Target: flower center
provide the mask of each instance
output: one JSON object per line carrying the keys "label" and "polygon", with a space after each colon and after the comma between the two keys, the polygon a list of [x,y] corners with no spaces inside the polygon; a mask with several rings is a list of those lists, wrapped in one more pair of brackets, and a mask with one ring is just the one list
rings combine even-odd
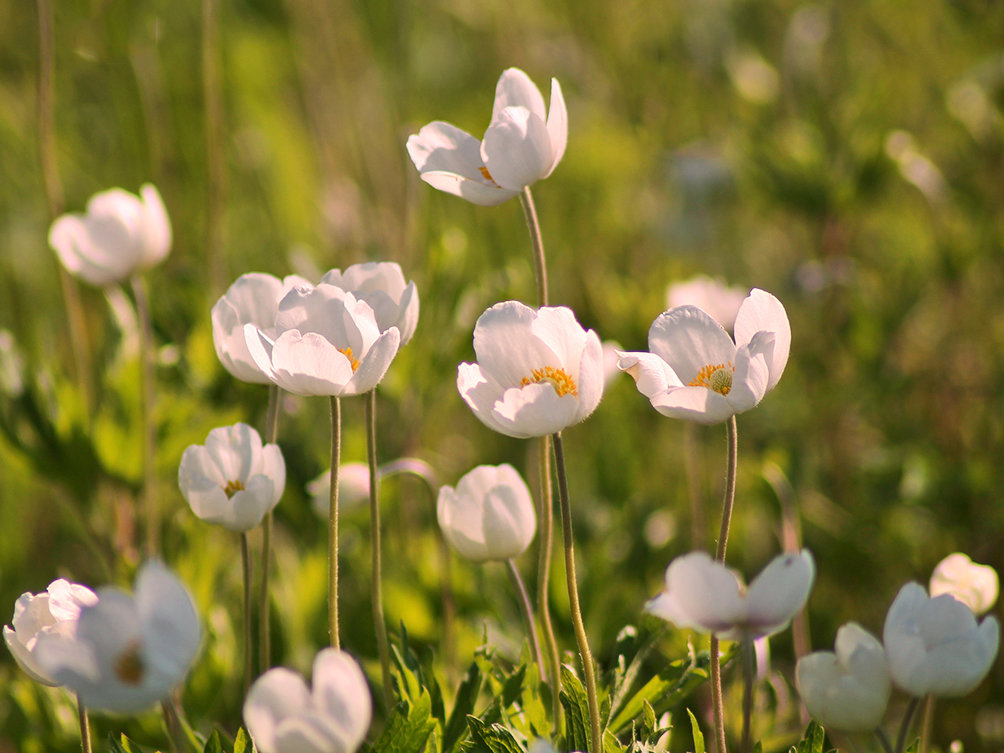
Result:
{"label": "flower center", "polygon": [[343,349],[336,349],[341,353],[349,360],[352,371],[355,372],[359,366],[360,361],[353,357],[352,347],[347,347]]}
{"label": "flower center", "polygon": [[732,386],[734,366],[730,361],[728,364],[712,364],[704,366],[693,380],[687,386],[702,386],[723,395],[729,394]]}
{"label": "flower center", "polygon": [[521,386],[526,386],[532,383],[540,383],[545,382],[551,384],[559,397],[568,394],[578,396],[577,386],[574,380],[564,369],[546,366],[539,369],[533,369],[530,377],[524,377],[521,381]]}
{"label": "flower center", "polygon": [[488,170],[486,166],[480,166],[478,169],[484,178],[493,184],[498,185]]}
{"label": "flower center", "polygon": [[140,645],[139,641],[132,641],[117,658],[114,665],[115,675],[124,683],[130,685],[139,685],[145,673],[145,667],[140,654]]}
{"label": "flower center", "polygon": [[246,488],[244,482],[237,480],[229,480],[224,488],[224,491],[228,498],[228,499],[238,492],[243,490]]}

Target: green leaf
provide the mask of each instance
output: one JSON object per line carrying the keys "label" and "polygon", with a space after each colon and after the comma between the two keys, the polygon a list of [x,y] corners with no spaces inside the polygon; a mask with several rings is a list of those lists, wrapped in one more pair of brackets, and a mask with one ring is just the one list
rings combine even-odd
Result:
{"label": "green leaf", "polygon": [[239,728],[234,741],[233,753],[255,753],[256,749],[249,735],[243,727]]}
{"label": "green leaf", "polygon": [[521,693],[527,669],[526,665],[521,665],[513,674],[508,677],[503,685],[501,697],[503,706],[507,707],[514,703]]}
{"label": "green leaf", "polygon": [[652,678],[627,701],[623,703],[609,725],[614,734],[621,734],[642,713],[644,702],[649,702],[657,715],[669,710],[678,704],[708,678],[709,655],[705,652],[683,659],[674,661]]}
{"label": "green leaf", "polygon": [[588,749],[589,731],[589,718],[588,699],[584,688],[578,677],[564,664],[561,668],[562,689],[559,695],[559,699],[565,711],[566,727],[565,734],[566,746],[569,750],[584,751]]}
{"label": "green leaf", "polygon": [[431,713],[431,701],[428,693],[423,690],[414,701],[404,700],[396,706],[383,732],[372,749],[381,753],[420,753],[424,750],[430,734],[437,724]]}
{"label": "green leaf", "polygon": [[812,720],[807,727],[802,739],[794,746],[790,748],[789,753],[823,753],[823,749],[825,737],[825,732],[823,728],[816,720]]}
{"label": "green leaf", "polygon": [[694,753],[705,753],[705,746],[703,733],[702,733],[697,719],[688,707],[687,712],[690,719],[691,726],[694,745]]}
{"label": "green leaf", "polygon": [[480,719],[472,715],[468,715],[467,720],[472,736],[479,743],[493,753],[526,753],[526,749],[515,739],[510,730],[500,724],[487,725]]}
{"label": "green leaf", "polygon": [[443,753],[450,753],[462,739],[468,728],[466,717],[473,713],[475,705],[482,686],[482,676],[480,668],[477,662],[473,662],[459,685],[454,705],[444,730],[442,747]]}
{"label": "green leaf", "polygon": [[161,753],[158,749],[143,746],[131,740],[124,734],[117,736],[113,733],[109,737],[109,744],[111,753]]}
{"label": "green leaf", "polygon": [[219,731],[214,729],[207,740],[202,753],[225,753],[225,750],[221,741]]}

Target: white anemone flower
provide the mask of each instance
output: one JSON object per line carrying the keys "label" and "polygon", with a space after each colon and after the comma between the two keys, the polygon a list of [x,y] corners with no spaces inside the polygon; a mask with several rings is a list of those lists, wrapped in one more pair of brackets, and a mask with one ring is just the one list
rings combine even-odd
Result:
{"label": "white anemone flower", "polygon": [[602,396],[604,381],[602,346],[596,331],[583,329],[570,309],[563,307],[542,307],[538,311],[516,301],[506,301],[490,307],[476,321],[473,338],[477,363],[461,363],[458,369],[457,387],[460,393],[479,420],[495,431],[518,438],[548,435],[580,422],[594,411]]}
{"label": "white anemone flower", "polygon": [[522,70],[511,68],[503,72],[497,84],[491,121],[481,142],[466,132],[446,122],[436,121],[424,126],[418,134],[408,137],[407,150],[422,179],[437,189],[464,198],[473,203],[486,206],[495,206],[511,198],[536,181],[549,176],[563,156],[567,142],[567,112],[560,85],[555,78],[551,80],[550,112],[546,110],[541,92]]}
{"label": "white anemone flower", "polygon": [[891,691],[891,682],[884,649],[877,639],[854,622],[843,625],[837,632],[834,651],[815,652],[798,660],[796,671],[796,679],[798,690],[809,714],[828,728],[850,732],[875,730],[884,717]]}
{"label": "white anemone flower", "polygon": [[65,214],[54,221],[49,234],[49,242],[67,271],[92,285],[103,286],[126,280],[135,273],[149,268],[161,262],[168,253],[171,243],[171,229],[167,213],[159,193],[153,185],[145,184],[141,188],[139,197],[118,187],[98,193],[89,200],[85,214]]}
{"label": "white anemone flower", "polygon": [[3,628],[4,639],[12,655],[20,667],[33,679],[45,685],[56,686],[60,684],[42,669],[34,654],[38,640],[42,635],[74,636],[82,607],[97,604],[97,595],[87,587],[61,579],[51,582],[46,592],[37,594],[24,593],[15,602],[12,624]]}
{"label": "white anemone flower", "polygon": [[306,279],[293,275],[280,279],[269,274],[255,272],[241,275],[215,304],[211,313],[214,348],[222,365],[235,378],[248,383],[269,384],[270,380],[257,366],[249,353],[244,336],[244,325],[253,324],[268,335],[272,332],[280,300],[294,287],[313,287]]}
{"label": "white anemone flower", "polygon": [[[369,467],[367,463],[357,462],[348,462],[339,464],[338,474],[339,509],[344,512],[357,508],[369,500],[370,493],[369,482]],[[311,498],[311,503],[314,510],[321,517],[328,518],[330,511],[330,469],[323,472],[308,483],[306,489]],[[378,468],[378,479],[382,477]]]}
{"label": "white anemone flower", "polygon": [[813,558],[807,550],[778,556],[755,578],[747,590],[738,572],[711,558],[706,552],[696,551],[674,559],[666,570],[665,590],[646,605],[647,611],[680,627],[713,634],[727,640],[751,640],[783,630],[804,605],[814,580],[815,570]]}
{"label": "white anemone flower", "polygon": [[419,299],[415,283],[406,281],[400,266],[393,262],[367,262],[349,266],[343,271],[332,269],[322,277],[321,282],[334,285],[352,293],[358,300],[365,301],[373,310],[379,328],[382,333],[393,326],[400,331],[400,346],[407,344],[413,336],[417,324],[419,312]]}
{"label": "white anemone flower", "polygon": [[666,416],[691,420],[704,424],[715,424],[755,407],[777,383],[787,363],[791,339],[790,325],[784,307],[776,297],[762,290],[754,289],[741,304],[735,322],[735,340],[706,312],[693,306],[683,306],[668,310],[655,319],[649,330],[649,352],[626,352],[621,354],[620,367],[634,378],[638,389],[660,413]]}
{"label": "white anemone flower", "polygon": [[472,561],[504,561],[522,554],[532,540],[536,529],[536,520],[533,502],[528,487],[518,472],[509,463],[497,466],[485,465],[478,466],[461,477],[456,487],[444,486],[440,488],[437,504],[438,523],[448,544],[461,556]]}
{"label": "white anemone flower", "polygon": [[999,642],[999,623],[993,616],[987,617],[978,625],[971,609],[947,593],[931,599],[920,584],[911,581],[902,587],[887,613],[883,633],[883,641],[893,682],[907,693],[919,697],[929,694],[942,697],[956,697],[966,695],[976,687],[987,674],[996,656]]}
{"label": "white anemone flower", "polygon": [[323,283],[311,288],[293,288],[280,302],[273,332],[269,334],[253,324],[246,324],[244,330],[248,349],[257,366],[274,383],[283,389],[298,395],[351,396],[371,391],[384,376],[398,350],[400,334],[395,325],[381,332],[371,306],[340,287]]}
{"label": "white anemone flower", "polygon": [[666,300],[668,309],[686,305],[693,305],[705,311],[728,331],[732,331],[739,308],[746,296],[745,288],[726,285],[721,279],[700,275],[690,279],[673,283],[667,287]]}
{"label": "white anemone flower", "polygon": [[133,596],[111,586],[98,589],[96,604],[82,607],[74,636],[46,634],[39,638],[34,652],[45,673],[78,695],[83,706],[89,709],[120,713],[136,712],[164,699],[184,678],[198,650],[201,632],[194,604],[183,584],[159,561],[147,561],[139,571]]}
{"label": "white anemone flower", "polygon": [[999,589],[999,579],[996,571],[992,566],[974,563],[968,556],[962,553],[953,553],[938,563],[933,572],[930,583],[930,595],[934,597],[947,593],[964,603],[977,615],[987,612],[997,600]]}
{"label": "white anemone flower", "polygon": [[262,445],[259,433],[247,424],[239,423],[232,426],[214,428],[210,432],[204,445],[190,445],[183,453],[178,476],[180,489],[198,518],[236,532],[247,532],[259,524],[265,515],[275,507],[284,492],[286,469],[280,448],[275,444]]}
{"label": "white anemone flower", "polygon": [[244,721],[259,753],[354,753],[364,740],[371,721],[372,702],[364,674],[354,659],[345,652],[327,647],[317,654],[313,663],[312,690],[308,688],[300,675],[286,668],[272,668],[254,682],[243,706]]}

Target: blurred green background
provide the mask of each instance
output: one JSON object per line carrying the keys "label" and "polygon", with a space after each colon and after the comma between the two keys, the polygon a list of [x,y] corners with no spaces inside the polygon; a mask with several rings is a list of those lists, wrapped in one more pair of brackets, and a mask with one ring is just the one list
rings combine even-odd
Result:
{"label": "blurred green background", "polygon": [[[583,324],[635,351],[645,349],[648,324],[665,308],[666,285],[702,273],[773,292],[787,307],[794,339],[786,376],[758,408],[739,417],[740,475],[729,562],[751,577],[781,549],[779,498],[793,499],[819,574],[809,605],[813,647],[829,649],[839,624],[852,619],[879,635],[886,610],[903,581],[926,582],[935,563],[954,550],[1004,568],[1004,314],[1004,5],[987,1],[857,2],[444,0],[440,2],[287,0],[61,0],[53,2],[54,160],[59,185],[43,183],[36,90],[43,51],[35,2],[0,3],[0,574],[0,610],[62,575],[93,586],[130,583],[143,530],[135,519],[140,478],[136,328],[126,292],[104,293],[72,283],[81,300],[84,368],[76,368],[57,261],[46,240],[52,211],[79,211],[99,189],[157,184],[172,220],[175,244],[166,263],[148,273],[158,350],[158,483],[165,559],[192,588],[205,621],[205,646],[184,693],[196,726],[238,724],[240,567],[236,539],[193,518],[176,486],[182,450],[225,422],[263,423],[267,391],[230,379],[213,353],[208,310],[234,278],[250,270],[309,276],[368,259],[398,261],[423,297],[418,332],[396,360],[379,391],[380,459],[421,456],[450,484],[477,463],[512,462],[529,477],[530,444],[493,434],[477,421],[455,393],[456,365],[471,358],[475,317],[497,300],[534,298],[529,242],[517,200],[489,210],[435,191],[420,181],[404,150],[405,138],[433,119],[447,120],[479,137],[488,123],[496,79],[506,66],[522,67],[546,94],[551,75],[562,84],[569,111],[568,151],[550,179],[533,186],[548,255],[552,303],[571,306]],[[707,508],[703,547],[715,538],[724,462],[724,427],[694,429],[657,415],[627,377],[619,377],[589,421],[566,432],[582,594],[594,654],[607,667],[618,630],[639,621],[671,558],[692,548],[687,467]],[[384,486],[388,624],[404,621],[413,640],[437,648],[444,684],[451,687],[485,634],[511,651],[522,638],[504,569],[452,564],[458,619],[453,660],[444,651],[433,505],[420,485],[397,479]],[[325,528],[311,508],[304,484],[327,468],[329,427],[322,400],[288,397],[278,430],[289,472],[286,496],[276,511],[275,660],[305,671],[325,639]],[[36,687],[7,658],[0,660],[0,752],[71,751],[78,747],[73,711],[65,694]],[[984,684],[967,699],[939,704],[933,740],[942,749],[958,737],[973,751],[1004,745],[1004,675],[999,661]],[[374,668],[375,647],[369,615],[368,517],[362,508],[344,518],[343,644]],[[762,693],[761,733],[789,741],[801,722],[791,697],[792,649],[788,632],[773,640],[775,693]],[[345,400],[345,460],[365,460],[361,400]],[[98,720],[98,728],[158,738],[154,714],[135,720]],[[573,647],[560,568],[552,589],[562,648]],[[533,583],[533,547],[518,564]],[[896,695],[888,719],[898,721],[905,698]],[[686,644],[670,631],[667,656]]]}

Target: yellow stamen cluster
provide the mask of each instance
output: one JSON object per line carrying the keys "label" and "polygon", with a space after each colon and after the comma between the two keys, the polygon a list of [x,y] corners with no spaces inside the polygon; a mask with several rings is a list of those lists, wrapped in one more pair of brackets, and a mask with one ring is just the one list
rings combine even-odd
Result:
{"label": "yellow stamen cluster", "polygon": [[728,395],[731,390],[734,370],[734,365],[730,362],[726,364],[710,364],[703,367],[692,381],[687,386],[702,386],[723,395]]}
{"label": "yellow stamen cluster", "polygon": [[115,660],[114,671],[117,677],[124,683],[131,685],[139,685],[145,673],[145,667],[140,654],[140,644],[136,640],[128,645],[121,655]]}
{"label": "yellow stamen cluster", "polygon": [[350,363],[353,374],[359,366],[360,361],[353,357],[353,352],[351,346],[343,349],[339,348],[338,351],[347,357]]}
{"label": "yellow stamen cluster", "polygon": [[228,498],[232,497],[236,492],[244,490],[246,488],[243,482],[239,480],[229,480],[224,488],[224,491]]}
{"label": "yellow stamen cluster", "polygon": [[547,366],[539,369],[533,369],[530,377],[524,377],[521,381],[521,386],[526,386],[532,383],[538,383],[545,382],[550,383],[560,397],[569,394],[574,396],[578,396],[577,386],[574,380],[564,369]]}

